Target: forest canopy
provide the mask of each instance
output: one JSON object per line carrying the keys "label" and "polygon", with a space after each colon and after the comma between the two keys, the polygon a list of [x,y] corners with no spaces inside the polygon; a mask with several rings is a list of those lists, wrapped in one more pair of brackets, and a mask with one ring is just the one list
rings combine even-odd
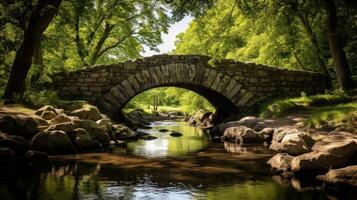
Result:
{"label": "forest canopy", "polygon": [[2,98],[13,103],[17,96],[22,97],[25,91],[34,91],[49,90],[52,74],[92,67],[99,64],[107,64],[140,58],[145,46],[158,51],[158,45],[162,43],[161,34],[167,33],[169,26],[188,15],[194,16],[194,20],[186,31],[178,36],[173,54],[193,54],[208,55],[216,59],[230,59],[260,63],[268,65],[300,70],[308,70],[323,73],[334,81],[336,86],[348,91],[354,87],[352,75],[357,73],[357,7],[355,1],[343,0],[280,0],[276,1],[256,0],[92,0],[5,0],[0,2],[0,85]]}

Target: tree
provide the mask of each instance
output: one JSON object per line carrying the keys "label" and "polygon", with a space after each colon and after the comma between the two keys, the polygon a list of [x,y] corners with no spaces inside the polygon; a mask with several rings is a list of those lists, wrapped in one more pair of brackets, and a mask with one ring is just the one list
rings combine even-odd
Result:
{"label": "tree", "polygon": [[[209,55],[219,59],[224,58],[255,62],[275,66],[282,66],[288,68],[309,70],[321,72],[329,76],[330,60],[334,60],[336,75],[342,89],[349,89],[353,87],[348,61],[355,63],[357,59],[354,53],[353,37],[357,32],[354,24],[356,12],[351,11],[350,20],[344,19],[344,29],[337,27],[338,17],[346,15],[347,9],[342,1],[324,0],[313,1],[307,0],[288,0],[268,1],[260,0],[256,1],[248,0],[219,0],[205,15],[194,20],[187,31],[179,36],[175,52],[181,54],[187,54],[192,53]],[[349,56],[347,58],[344,47],[349,45]],[[345,36],[344,41],[340,37],[342,32]]]}
{"label": "tree", "polygon": [[35,53],[36,46],[38,46],[41,40],[41,36],[48,26],[57,12],[61,2],[61,0],[40,0],[37,4],[33,9],[28,20],[25,31],[22,44],[17,52],[14,60],[12,65],[10,74],[3,98],[12,101],[15,95],[22,95],[25,90],[25,83],[28,72],[32,64],[33,57]]}
{"label": "tree", "polygon": [[336,74],[341,88],[345,90],[348,90],[353,88],[353,79],[352,79],[350,70],[345,51],[343,49],[340,44],[340,42],[338,36],[338,25],[337,12],[336,3],[332,0],[325,0],[326,5],[326,9],[328,13],[328,21],[327,25],[328,29],[328,40],[331,51],[332,56],[334,60]]}

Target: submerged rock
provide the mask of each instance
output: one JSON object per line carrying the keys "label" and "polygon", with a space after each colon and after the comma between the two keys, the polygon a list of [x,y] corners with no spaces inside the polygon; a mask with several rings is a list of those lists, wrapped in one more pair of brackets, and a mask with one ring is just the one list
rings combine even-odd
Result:
{"label": "submerged rock", "polygon": [[334,184],[347,185],[356,187],[357,185],[357,165],[352,165],[354,166],[349,166],[344,168],[336,169],[332,169],[328,171],[325,175],[321,175],[317,176],[318,179],[330,184]]}
{"label": "submerged rock", "polygon": [[150,135],[147,135],[139,137],[139,139],[146,140],[152,140],[157,139],[157,137]]}
{"label": "submerged rock", "polygon": [[159,132],[169,132],[171,130],[165,129],[160,129]]}
{"label": "submerged rock", "polygon": [[175,132],[170,133],[170,136],[175,137],[180,137],[184,134],[177,132],[173,131]]}

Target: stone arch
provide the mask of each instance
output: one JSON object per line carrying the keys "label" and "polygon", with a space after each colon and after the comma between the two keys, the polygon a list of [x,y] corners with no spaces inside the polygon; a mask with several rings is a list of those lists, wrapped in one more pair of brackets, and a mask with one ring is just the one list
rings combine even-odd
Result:
{"label": "stone arch", "polygon": [[174,64],[159,65],[142,70],[138,72],[129,74],[124,80],[110,88],[110,89],[99,98],[98,103],[99,108],[106,114],[112,117],[120,113],[121,110],[126,104],[131,99],[142,92],[152,88],[166,86],[172,86],[179,87],[194,91],[207,99],[218,111],[224,115],[228,115],[239,112],[247,112],[256,103],[258,98],[254,98],[254,95],[245,88],[245,86],[238,82],[233,78],[218,71],[213,67],[209,67],[198,64],[197,65],[191,64],[174,63]]}

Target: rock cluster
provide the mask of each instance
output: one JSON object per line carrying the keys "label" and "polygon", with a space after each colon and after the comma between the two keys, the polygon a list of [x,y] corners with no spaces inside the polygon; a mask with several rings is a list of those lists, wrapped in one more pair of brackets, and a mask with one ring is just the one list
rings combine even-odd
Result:
{"label": "rock cluster", "polygon": [[286,177],[299,176],[305,173],[319,175],[318,178],[328,183],[332,183],[345,184],[355,186],[357,185],[357,167],[355,166],[357,153],[357,139],[345,137],[339,140],[334,139],[330,139],[323,142],[315,142],[311,135],[300,130],[288,127],[282,128],[268,128],[261,125],[260,120],[254,117],[245,117],[240,120],[219,125],[218,129],[223,132],[222,141],[237,144],[244,144],[251,143],[260,144],[262,143],[269,144],[269,149],[277,153],[268,162],[274,172],[278,173]]}
{"label": "rock cluster", "polygon": [[0,116],[0,161],[6,161],[14,156],[22,156],[29,160],[43,160],[48,155],[69,154],[99,149],[109,145],[111,140],[118,144],[122,140],[134,139],[137,138],[137,133],[125,126],[114,122],[104,115],[100,113],[96,107],[85,103],[83,106],[68,110],[64,109],[58,109],[51,106],[45,106],[35,111],[35,115],[17,114],[12,114]]}

